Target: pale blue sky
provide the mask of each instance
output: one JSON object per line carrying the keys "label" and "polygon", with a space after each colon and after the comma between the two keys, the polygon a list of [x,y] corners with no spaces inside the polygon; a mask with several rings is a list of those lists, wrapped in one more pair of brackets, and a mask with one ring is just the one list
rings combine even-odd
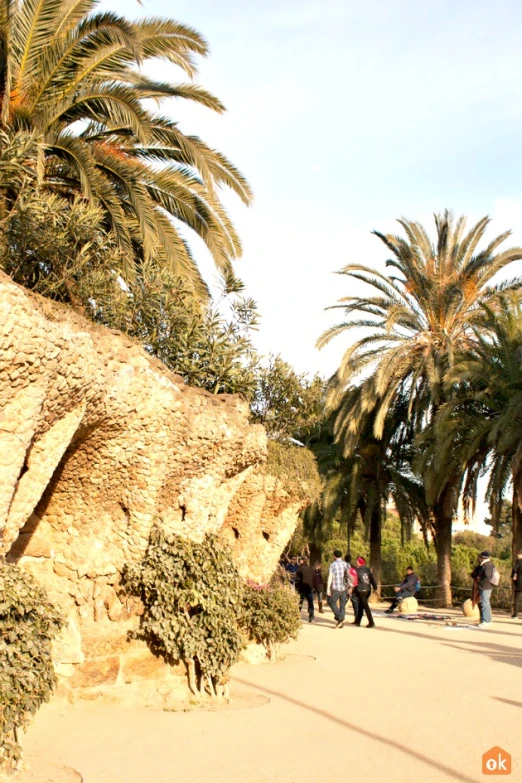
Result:
{"label": "pale blue sky", "polygon": [[[219,96],[229,110],[225,117],[170,101],[168,111],[187,132],[196,133],[229,155],[248,177],[257,198],[248,211],[234,198],[225,199],[244,240],[244,255],[236,269],[260,307],[263,319],[257,342],[262,352],[279,352],[300,371],[332,373],[346,346],[342,338],[320,353],[313,348],[316,338],[336,317],[322,309],[347,292],[346,282],[331,273],[350,261],[382,264],[387,254],[370,229],[394,230],[393,220],[401,215],[423,220],[447,206],[475,217],[488,214],[494,217],[493,232],[519,226],[514,239],[522,243],[522,4],[515,0],[318,0],[299,2],[292,0],[181,0],[177,2],[109,0],[103,4],[125,15],[169,15],[195,27],[210,41],[211,57],[201,64],[199,82]],[[213,274],[204,249],[197,245],[198,257],[210,278]]]}

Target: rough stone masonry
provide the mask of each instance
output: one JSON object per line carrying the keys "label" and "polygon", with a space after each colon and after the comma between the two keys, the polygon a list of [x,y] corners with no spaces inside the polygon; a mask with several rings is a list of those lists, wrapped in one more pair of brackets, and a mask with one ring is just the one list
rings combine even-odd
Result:
{"label": "rough stone masonry", "polygon": [[63,689],[99,694],[99,688],[162,680],[161,698],[167,698],[181,672],[154,658],[142,643],[127,641],[127,630],[136,626],[140,607],[123,595],[118,586],[123,564],[144,554],[152,525],[159,522],[166,530],[197,540],[209,532],[222,534],[231,544],[242,575],[263,581],[272,573],[281,549],[292,534],[303,502],[289,496],[280,480],[265,475],[266,435],[262,426],[249,424],[247,404],[237,396],[215,395],[186,386],[183,381],[124,335],[95,325],[66,308],[29,293],[0,274],[0,551],[30,571],[47,589],[51,599],[69,616],[67,628],[54,651]]}

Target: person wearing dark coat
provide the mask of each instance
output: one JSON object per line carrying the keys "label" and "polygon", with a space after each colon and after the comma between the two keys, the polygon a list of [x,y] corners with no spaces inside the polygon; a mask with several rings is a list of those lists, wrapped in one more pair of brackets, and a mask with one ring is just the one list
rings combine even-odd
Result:
{"label": "person wearing dark coat", "polygon": [[321,565],[319,561],[315,561],[313,568],[313,587],[315,592],[317,596],[319,613],[323,613],[323,600],[324,582],[322,572]]}
{"label": "person wearing dark coat", "polygon": [[301,557],[301,564],[300,564],[296,574],[296,588],[300,597],[300,609],[301,611],[305,599],[307,600],[309,616],[309,622],[312,623],[314,619],[314,596],[313,589],[314,569],[308,565],[308,557]]}
{"label": "person wearing dark coat", "polygon": [[512,577],[514,593],[513,612],[512,617],[517,618],[519,606],[522,612],[522,599],[521,601],[522,593],[522,550],[519,550],[515,564],[512,570]]}
{"label": "person wearing dark coat", "polygon": [[365,612],[368,622],[367,628],[374,628],[375,624],[368,602],[372,589],[377,591],[377,584],[374,576],[363,557],[359,556],[356,561],[356,567],[358,583],[354,590],[358,599],[357,604],[357,615],[353,624],[360,627],[363,614]]}
{"label": "person wearing dark coat", "polygon": [[408,566],[407,569],[406,575],[401,584],[394,588],[396,593],[392,603],[385,613],[392,613],[394,610],[404,598],[410,597],[415,595],[418,578],[416,575],[412,566]]}

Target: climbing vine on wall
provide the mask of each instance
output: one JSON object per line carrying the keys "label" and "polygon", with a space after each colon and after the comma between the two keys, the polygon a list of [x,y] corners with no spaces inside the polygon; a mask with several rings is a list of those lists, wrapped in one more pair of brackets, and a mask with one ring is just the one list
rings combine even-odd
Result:
{"label": "climbing vine on wall", "polygon": [[174,535],[168,536],[156,527],[152,532],[145,558],[139,563],[127,566],[124,573],[124,583],[129,592],[140,597],[145,607],[139,634],[169,659],[186,661],[188,667],[190,688],[197,694],[207,693],[213,697],[220,697],[226,693],[227,672],[238,659],[245,640],[237,622],[242,604],[242,582],[228,550],[215,536],[206,536],[202,543],[196,543]]}
{"label": "climbing vine on wall", "polygon": [[28,573],[0,558],[0,774],[12,772],[20,764],[21,750],[17,737],[17,731],[27,725],[41,704],[49,699],[55,683],[55,677],[51,654],[51,643],[64,623],[61,616],[50,603],[45,592]]}

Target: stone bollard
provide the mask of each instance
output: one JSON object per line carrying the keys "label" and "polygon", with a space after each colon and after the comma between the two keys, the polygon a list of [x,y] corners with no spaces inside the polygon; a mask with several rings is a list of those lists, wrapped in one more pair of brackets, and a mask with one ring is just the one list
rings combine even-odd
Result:
{"label": "stone bollard", "polygon": [[417,600],[413,595],[402,600],[398,607],[400,613],[407,614],[412,614],[418,612],[418,604]]}
{"label": "stone bollard", "polygon": [[480,612],[478,604],[473,607],[471,599],[466,599],[463,604],[462,607],[463,614],[467,617],[471,619],[480,619]]}

